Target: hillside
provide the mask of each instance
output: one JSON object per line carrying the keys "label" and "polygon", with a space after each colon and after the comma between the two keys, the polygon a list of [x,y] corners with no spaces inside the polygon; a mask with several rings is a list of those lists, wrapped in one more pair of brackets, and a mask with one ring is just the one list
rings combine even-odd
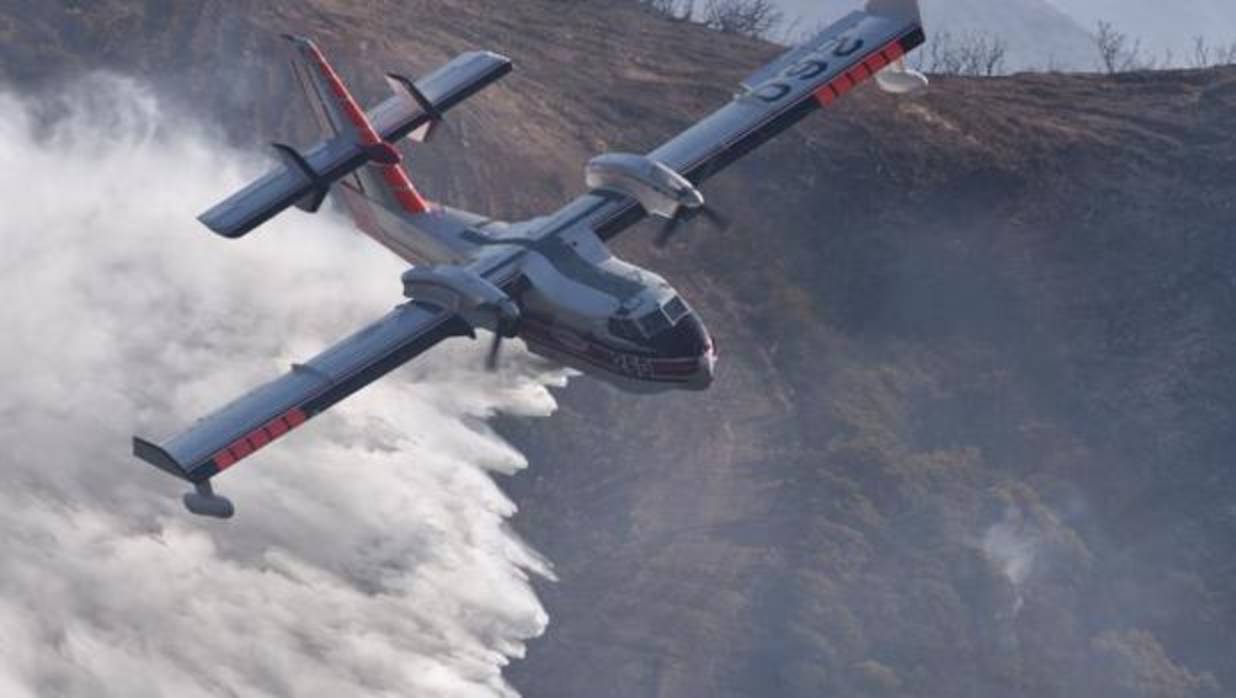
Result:
{"label": "hillside", "polygon": [[[1048,0],[1002,0],[996,3],[985,0],[923,0],[924,20],[930,31],[946,31],[958,39],[970,35],[998,38],[1005,42],[1008,50],[1006,69],[1010,71],[1056,69],[1088,72],[1096,69],[1098,56],[1090,32],[1091,24],[1082,25]],[[789,19],[808,29],[861,5],[860,0],[777,0]]]}
{"label": "hillside", "polygon": [[[654,250],[649,227],[620,238],[617,253],[663,272],[697,306],[718,338],[723,364],[710,393],[637,399],[582,378],[560,393],[562,411],[549,420],[500,419],[500,427],[531,457],[531,470],[503,483],[522,508],[514,526],[555,564],[560,581],[540,586],[551,619],[548,632],[507,675],[528,696],[820,696],[1201,697],[1236,692],[1236,585],[1236,473],[1231,466],[1236,409],[1236,154],[1236,70],[1100,76],[1028,76],[986,81],[941,79],[926,97],[901,102],[867,88],[741,163],[706,189],[735,222],[724,234],[694,226],[666,251]],[[537,214],[582,189],[582,162],[603,149],[647,150],[729,97],[738,79],[777,51],[771,46],[662,21],[622,3],[476,0],[271,2],[242,12],[231,1],[59,3],[11,0],[0,7],[0,74],[29,90],[55,92],[63,76],[102,66],[150,80],[198,120],[218,119],[235,143],[263,142],[290,131],[308,138],[310,119],[294,100],[278,32],[315,35],[365,93],[378,95],[385,69],[422,72],[462,49],[488,47],[515,58],[518,72],[454,114],[452,133],[414,157],[414,169],[431,195],[506,218]]]}
{"label": "hillside", "polygon": [[1089,28],[1094,27],[1100,20],[1111,22],[1118,29],[1143,40],[1145,47],[1157,53],[1170,48],[1182,59],[1191,53],[1195,36],[1205,36],[1212,44],[1227,45],[1236,40],[1236,5],[1226,0],[1197,0],[1169,5],[1153,0],[1050,0],[1053,4]]}

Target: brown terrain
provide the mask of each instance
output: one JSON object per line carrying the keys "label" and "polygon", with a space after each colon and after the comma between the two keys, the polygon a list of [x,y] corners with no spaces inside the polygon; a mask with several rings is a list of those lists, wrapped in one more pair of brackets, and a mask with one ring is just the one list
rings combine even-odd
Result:
{"label": "brown terrain", "polygon": [[[721,378],[709,394],[633,397],[581,378],[561,393],[561,413],[541,421],[501,420],[501,427],[532,459],[531,469],[503,484],[522,507],[514,526],[555,563],[560,581],[540,587],[552,625],[507,675],[526,695],[540,697],[848,696],[1186,698],[1236,694],[1236,269],[1236,69],[1114,76],[1025,75],[987,80],[940,79],[925,97],[899,101],[866,87],[713,180],[706,192],[735,222],[725,233],[695,225],[664,252],[652,248],[650,226],[630,232],[616,244],[617,253],[665,273],[707,318],[722,350]],[[423,72],[461,50],[484,46],[513,57],[517,73],[454,113],[452,133],[415,157],[417,177],[434,196],[512,219],[549,209],[582,189],[582,162],[605,149],[645,151],[726,100],[742,75],[777,53],[771,45],[661,20],[626,3],[537,0],[158,2],[0,2],[0,76],[32,90],[54,90],[64,76],[103,66],[148,79],[203,121],[218,120],[237,143],[260,143],[293,131],[307,140],[310,121],[293,94],[278,32],[315,35],[368,97],[378,96],[384,69]]]}

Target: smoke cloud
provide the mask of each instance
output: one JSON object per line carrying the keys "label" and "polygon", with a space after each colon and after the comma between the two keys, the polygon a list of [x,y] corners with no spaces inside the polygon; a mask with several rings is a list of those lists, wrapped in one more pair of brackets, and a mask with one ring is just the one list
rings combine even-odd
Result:
{"label": "smoke cloud", "polygon": [[182,486],[128,455],[131,433],[161,438],[379,316],[399,300],[400,262],[332,216],[288,213],[238,244],[212,236],[192,218],[268,164],[218,148],[183,116],[168,112],[143,87],[115,76],[94,76],[50,102],[0,93],[1,288],[4,340],[0,344],[0,444],[0,694],[12,698],[55,695],[125,696],[511,696],[500,669],[547,626],[546,614],[529,584],[529,575],[553,575],[549,565],[504,525],[515,509],[489,476],[525,468],[525,459],[488,429],[483,418],[498,412],[547,416],[555,407],[547,388],[566,379],[514,353],[500,377],[479,372],[483,349],[459,339],[391,376],[216,481],[237,504],[238,516],[228,523],[192,518],[178,504]]}
{"label": "smoke cloud", "polygon": [[984,534],[981,543],[981,549],[988,560],[995,564],[1016,592],[1012,614],[1017,616],[1024,604],[1023,589],[1033,570],[1040,551],[1042,537],[1036,525],[1026,517],[1020,509],[1011,506],[1005,512],[1003,520],[989,527]]}

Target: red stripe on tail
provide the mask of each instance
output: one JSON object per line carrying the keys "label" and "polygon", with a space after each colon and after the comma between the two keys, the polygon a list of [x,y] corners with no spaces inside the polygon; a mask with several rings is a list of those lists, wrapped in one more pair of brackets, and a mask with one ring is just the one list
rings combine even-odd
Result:
{"label": "red stripe on tail", "polygon": [[[314,45],[310,44],[308,48],[321,74],[334,94],[341,109],[355,128],[362,145],[373,147],[389,146],[381,139],[364,113],[320,50]],[[403,209],[414,214],[424,213],[429,210],[429,204],[415,188],[403,167],[396,160],[393,164],[377,164],[384,180],[390,187],[395,198]]]}

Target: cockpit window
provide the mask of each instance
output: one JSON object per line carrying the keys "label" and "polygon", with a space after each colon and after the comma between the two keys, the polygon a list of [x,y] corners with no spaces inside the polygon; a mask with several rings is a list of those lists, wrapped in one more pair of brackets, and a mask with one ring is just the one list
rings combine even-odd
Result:
{"label": "cockpit window", "polygon": [[665,314],[667,315],[671,323],[675,324],[684,316],[688,313],[688,309],[679,296],[674,296],[664,307]]}
{"label": "cockpit window", "polygon": [[614,335],[621,338],[636,342],[642,342],[645,338],[636,322],[629,318],[612,317],[609,321],[609,331]]}
{"label": "cockpit window", "polygon": [[648,337],[652,337],[667,329],[669,329],[673,324],[662,309],[658,308],[642,317],[639,321],[640,326]]}
{"label": "cockpit window", "polygon": [[666,304],[647,313],[637,321],[621,313],[608,319],[608,329],[612,335],[635,342],[642,343],[678,325],[681,320],[691,314],[690,310],[679,296],[674,296]]}

